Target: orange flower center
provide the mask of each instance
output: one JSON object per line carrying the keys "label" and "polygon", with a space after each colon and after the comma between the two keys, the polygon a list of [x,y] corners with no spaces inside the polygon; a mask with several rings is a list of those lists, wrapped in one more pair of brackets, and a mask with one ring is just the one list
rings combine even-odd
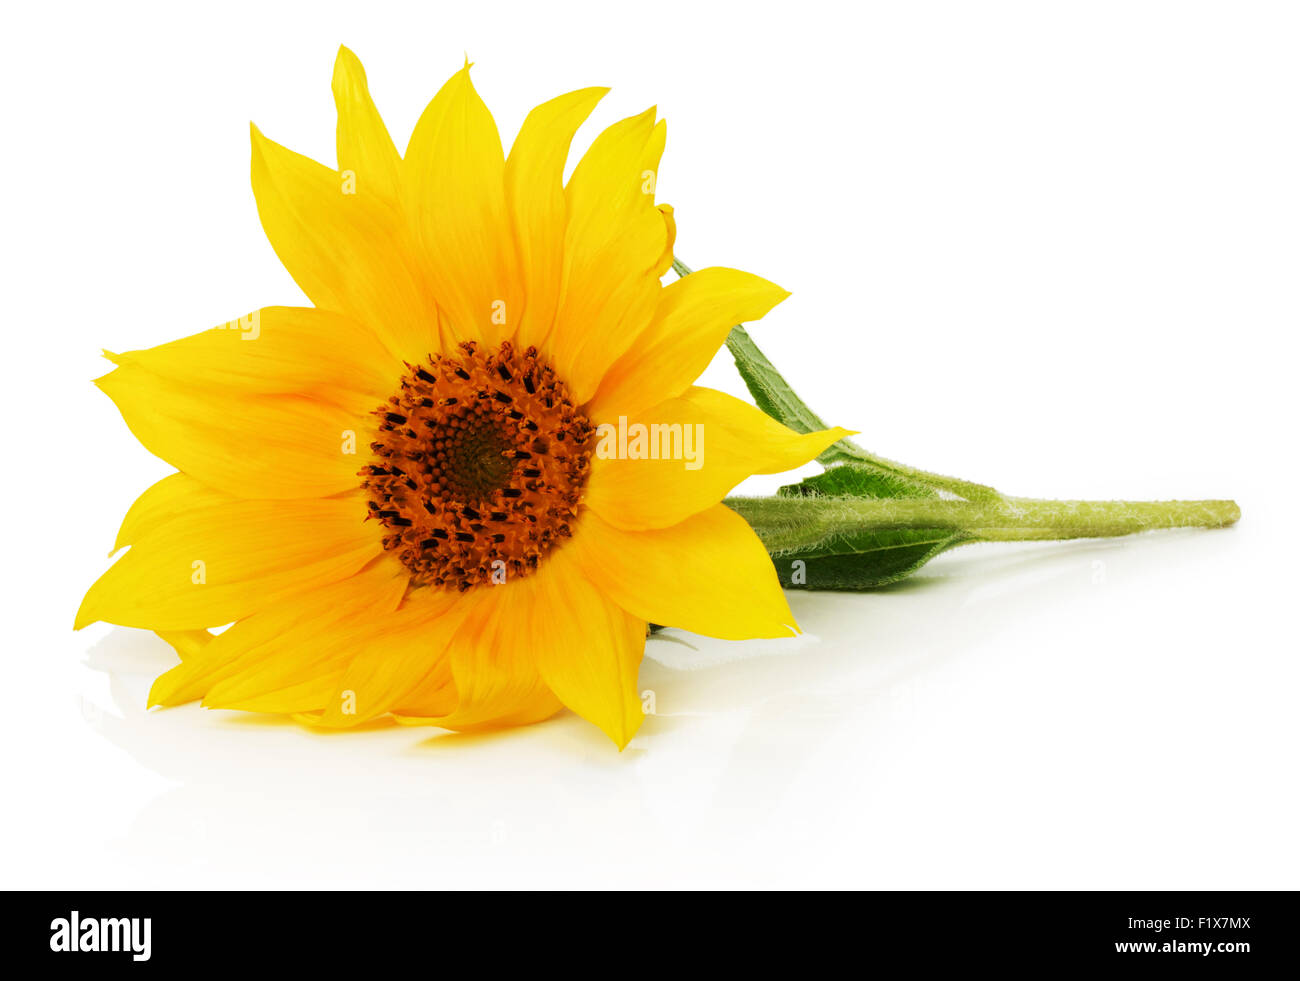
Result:
{"label": "orange flower center", "polygon": [[360,472],[368,497],[369,516],[385,526],[384,548],[396,553],[418,584],[465,589],[529,574],[561,539],[569,536],[589,469],[594,430],[587,418],[573,406],[567,388],[533,347],[519,355],[508,342],[487,354],[470,342],[461,345],[459,357],[432,355],[424,366],[408,366],[397,393],[375,412],[380,421],[376,440],[370,444],[375,460]]}

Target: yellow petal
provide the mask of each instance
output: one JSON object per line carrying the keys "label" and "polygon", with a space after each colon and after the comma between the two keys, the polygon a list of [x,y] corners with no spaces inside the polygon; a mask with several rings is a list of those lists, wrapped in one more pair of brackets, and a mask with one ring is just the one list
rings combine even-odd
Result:
{"label": "yellow petal", "polygon": [[667,222],[654,203],[655,176],[664,129],[654,123],[654,108],[617,123],[600,134],[576,167],[566,189],[567,216],[564,282],[553,330],[548,345],[557,373],[567,382],[576,405],[590,400],[607,368],[624,352],[651,319],[660,288],[658,269],[668,240]]}
{"label": "yellow petal", "polygon": [[549,560],[541,571],[503,584],[484,587],[471,591],[469,613],[448,646],[446,655],[419,687],[407,694],[395,711],[397,721],[409,725],[430,725],[462,731],[532,723],[556,713],[562,706],[543,681],[537,667],[534,629],[535,622],[541,614],[539,586]]}
{"label": "yellow petal", "polygon": [[620,358],[606,374],[588,412],[598,416],[632,415],[664,400],[682,394],[706,368],[735,324],[759,319],[790,294],[758,276],[731,269],[716,267],[702,270],[678,280],[661,291],[655,317],[630,350]]}
{"label": "yellow petal", "polygon": [[366,509],[359,492],[342,499],[285,502],[241,500],[185,506],[178,497],[171,512],[157,515],[150,526],[141,528],[129,550],[88,590],[76,618],[76,629],[97,620],[156,630],[196,630],[230,623],[288,597],[350,576],[381,551],[380,525],[363,521]]}
{"label": "yellow petal", "polygon": [[[407,586],[406,569],[390,556],[384,556],[354,576],[304,598],[288,616],[282,609],[267,609],[233,625],[221,637],[231,634],[230,643],[217,647],[190,677],[191,691],[203,687],[203,707],[239,709],[248,712],[274,712],[283,715],[323,711],[339,698],[339,684],[361,654],[386,634]],[[356,693],[344,692],[338,707],[349,713],[356,707]]]}
{"label": "yellow petal", "polygon": [[767,551],[744,519],[720,503],[669,528],[630,532],[610,525],[593,512],[585,513],[566,548],[573,551],[578,565],[600,591],[641,620],[729,640],[789,636],[798,632]]}
{"label": "yellow petal", "polygon": [[436,670],[439,663],[445,660],[447,647],[474,605],[473,598],[453,590],[419,590],[411,602],[392,616],[381,620],[371,619],[371,633],[358,648],[325,704],[323,712],[314,724],[334,728],[351,727],[386,714],[398,706]]}
{"label": "yellow petal", "polygon": [[670,204],[659,204],[658,209],[664,219],[666,230],[666,237],[665,248],[655,268],[657,276],[662,277],[672,265],[674,260],[674,250],[676,234],[676,226],[674,210]]}
{"label": "yellow petal", "polygon": [[493,345],[513,332],[524,303],[518,283],[512,234],[505,203],[503,152],[495,121],[471,84],[468,64],[442,87],[418,121],[407,149],[404,166],[408,210],[422,254],[422,272],[432,288],[452,340],[479,340]]}
{"label": "yellow petal", "polygon": [[95,382],[116,403],[132,433],[153,453],[211,487],[233,495],[250,498],[305,498],[331,495],[357,488],[361,479],[357,477],[374,425],[372,398],[354,395],[350,405],[289,395],[243,395],[236,389],[188,384],[184,378],[165,378],[129,361]]}
{"label": "yellow petal", "polygon": [[136,499],[123,519],[111,555],[129,545],[133,545],[148,531],[181,511],[223,503],[234,499],[231,495],[203,485],[186,474],[174,473],[155,483]]}
{"label": "yellow petal", "polygon": [[[397,715],[398,722],[466,730],[494,726],[526,724],[550,716],[563,704],[602,729],[622,750],[644,720],[636,680],[644,645],[646,625],[601,594],[582,573],[566,547],[552,551],[540,569],[523,579],[478,590],[477,602],[450,646],[446,673],[431,678],[424,691],[411,694],[411,707]],[[443,714],[420,714],[420,701],[435,705],[456,705]]]}
{"label": "yellow petal", "polygon": [[341,175],[350,171],[355,177],[355,190],[358,195],[373,194],[387,202],[397,203],[400,193],[400,158],[386,127],[371,98],[363,66],[354,53],[341,45],[336,60],[332,84],[338,115],[336,135],[338,166]]}
{"label": "yellow petal", "polygon": [[563,173],[573,135],[608,89],[588,88],[563,95],[534,108],[527,116],[512,147],[505,166],[506,199],[515,234],[526,298],[515,339],[516,347],[542,346],[551,331],[560,289],[563,264],[566,215]]}
{"label": "yellow petal", "polygon": [[[196,634],[162,633],[182,658],[182,663],[159,677],[151,690],[149,704],[175,705],[214,694],[214,706],[287,713],[323,708],[337,678],[341,676],[356,645],[377,634],[376,624],[397,608],[407,586],[406,568],[386,554],[350,576],[261,609],[217,635],[206,634],[206,643]],[[314,701],[301,702],[303,693],[314,685],[319,693]]]}
{"label": "yellow petal", "polygon": [[[207,630],[192,630],[188,631],[157,631],[158,636],[172,646],[182,660],[196,661],[205,653],[209,644],[217,638]],[[152,700],[149,705],[155,704]]]}
{"label": "yellow petal", "polygon": [[531,640],[543,681],[569,709],[601,728],[622,751],[635,734],[644,718],[638,687],[638,671],[645,644],[646,622],[629,613],[601,593],[581,572],[571,552],[562,546],[547,560],[547,574],[539,585],[542,601],[533,622]]}
{"label": "yellow petal", "polygon": [[[612,525],[627,529],[663,528],[676,524],[719,502],[728,491],[751,474],[778,473],[805,464],[832,443],[852,433],[839,428],[801,435],[781,425],[751,405],[712,389],[692,387],[679,398],[669,399],[642,413],[621,419],[631,438],[638,423],[652,436],[654,426],[679,427],[683,438],[675,458],[609,459],[609,451],[620,452],[602,434],[605,426],[620,428],[620,418],[597,417],[598,439],[585,496],[586,504]],[[688,431],[692,438],[691,452],[686,454],[685,437]],[[628,457],[636,451],[629,437]]]}
{"label": "yellow petal", "polygon": [[116,365],[133,364],[195,390],[214,385],[249,393],[315,395],[328,399],[347,392],[364,394],[373,408],[394,392],[405,368],[367,327],[338,314],[312,308],[266,307],[238,320],[152,348],[107,355]]}
{"label": "yellow petal", "polygon": [[414,253],[400,209],[372,195],[350,193],[348,181],[338,173],[267,139],[253,126],[251,176],[259,214],[268,239],[287,270],[316,306],[345,315],[368,326],[399,359],[420,360],[439,345],[437,307],[413,271]]}

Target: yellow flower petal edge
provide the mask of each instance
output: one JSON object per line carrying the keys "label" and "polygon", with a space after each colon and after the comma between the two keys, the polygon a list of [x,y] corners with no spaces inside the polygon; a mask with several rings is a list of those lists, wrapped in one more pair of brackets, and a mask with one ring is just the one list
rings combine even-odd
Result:
{"label": "yellow flower petal edge", "polygon": [[[252,184],[269,243],[314,306],[272,306],[158,347],[107,355],[116,367],[99,381],[139,441],[178,470],[145,491],[124,517],[114,548],[121,555],[87,592],[74,626],[100,621],[153,630],[175,648],[181,662],[155,680],[149,703],[277,713],[320,728],[350,728],[382,720],[468,731],[539,722],[566,707],[599,727],[622,750],[644,723],[637,674],[650,621],[729,639],[788,636],[798,630],[762,544],[741,518],[718,502],[745,476],[799,467],[846,432],[794,433],[739,400],[692,384],[737,321],[758,319],[788,294],[766,279],[733,269],[709,269],[664,287],[678,226],[673,208],[655,199],[667,128],[653,108],[603,128],[564,182],[570,144],[607,89],[586,88],[545,101],[529,114],[508,153],[465,65],[435,94],[402,154],[381,118],[360,60],[343,47],[331,81],[338,113],[336,169],[300,156],[253,131]],[[642,425],[667,434],[663,454],[629,451],[627,431]]]}
{"label": "yellow flower petal edge", "polygon": [[408,145],[404,171],[403,200],[416,244],[415,264],[435,295],[451,338],[495,344],[506,337],[523,304],[515,247],[506,213],[504,176],[505,160],[495,121],[471,84],[468,63],[441,88],[418,121]]}
{"label": "yellow flower petal edge", "polygon": [[784,637],[799,633],[795,619],[777,582],[766,575],[772,566],[767,551],[746,522],[727,507],[718,503],[676,525],[660,529],[628,531],[609,524],[593,511],[582,519],[594,533],[576,535],[570,550],[588,578],[608,597],[646,621],[677,626],[696,633],[731,640]]}
{"label": "yellow flower petal edge", "polygon": [[592,412],[599,418],[608,407],[626,413],[637,413],[664,399],[681,395],[708,365],[735,324],[759,319],[790,294],[762,278],[732,269],[708,268],[678,280],[660,292],[655,313],[633,349],[608,368],[592,403]]}
{"label": "yellow flower petal edge", "polygon": [[360,193],[371,194],[387,202],[395,202],[401,193],[401,159],[390,135],[371,97],[365,72],[358,58],[345,47],[341,47],[336,60],[332,85],[338,116],[336,135],[338,170],[342,177],[366,174],[366,181],[353,189]]}
{"label": "yellow flower petal edge", "polygon": [[[617,455],[611,457],[598,445],[584,502],[610,524],[627,529],[661,528],[675,525],[717,503],[742,480],[753,474],[778,473],[806,464],[833,443],[854,433],[838,428],[806,434],[795,433],[747,403],[716,390],[694,386],[678,397],[667,399],[643,412],[615,417],[612,409],[597,417],[601,426],[608,427],[610,442],[618,442]],[[698,454],[698,462],[661,456],[657,459],[635,458],[634,427],[649,435],[657,428],[675,438],[679,431],[694,442],[685,457]],[[629,454],[622,454],[623,431],[628,431]]]}
{"label": "yellow flower petal edge", "polygon": [[87,592],[76,618],[77,628],[97,620],[155,630],[196,630],[228,624],[277,602],[291,602],[294,597],[353,575],[383,550],[376,526],[362,523],[355,515],[364,505],[356,492],[337,498],[287,501],[231,499],[212,503],[205,490],[197,489],[190,495],[180,490],[168,504],[136,516],[139,526],[127,551]]}
{"label": "yellow flower petal edge", "polygon": [[609,89],[596,87],[559,96],[533,109],[526,117],[505,164],[505,185],[507,204],[513,224],[526,303],[519,320],[515,341],[523,346],[544,344],[550,334],[561,289],[564,252],[553,245],[563,239],[567,217],[563,173],[573,136]]}

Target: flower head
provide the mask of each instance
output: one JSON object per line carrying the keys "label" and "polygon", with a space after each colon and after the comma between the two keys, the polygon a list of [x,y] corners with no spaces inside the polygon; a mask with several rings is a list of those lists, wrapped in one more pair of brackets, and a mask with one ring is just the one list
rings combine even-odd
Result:
{"label": "flower head", "polygon": [[546,102],[529,113],[508,156],[464,66],[437,92],[400,156],[370,98],[361,64],[343,48],[335,68],[338,170],[323,166],[252,132],[252,182],[261,220],[273,248],[315,307],[266,307],[243,319],[147,350],[108,355],[117,368],[98,381],[144,446],[178,469],[141,495],[124,520],[115,548],[130,548],[87,592],[76,626],[99,620],[158,631],[182,658],[152,686],[151,705],[202,699],[207,706],[293,714],[321,726],[348,727],[380,716],[462,730],[533,722],[568,706],[625,746],[643,718],[636,681],[649,621],[732,639],[783,636],[797,630],[766,552],[745,522],[719,501],[751,473],[779,472],[807,462],[845,432],[794,433],[737,399],[692,384],[736,322],[759,318],[787,294],[764,279],[730,269],[710,268],[663,287],[676,233],[671,209],[653,200],[665,129],[652,110],[614,124],[598,136],[565,185],[562,177],[571,138],[606,90],[584,89]]}

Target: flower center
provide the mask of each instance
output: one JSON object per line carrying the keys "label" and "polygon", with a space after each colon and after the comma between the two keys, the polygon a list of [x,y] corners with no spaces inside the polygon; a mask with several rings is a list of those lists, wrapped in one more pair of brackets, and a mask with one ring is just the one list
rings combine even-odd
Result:
{"label": "flower center", "polygon": [[566,386],[531,347],[520,355],[508,342],[488,354],[470,342],[461,345],[459,357],[432,355],[424,365],[408,366],[397,393],[375,412],[380,421],[376,440],[370,444],[375,460],[360,472],[368,497],[369,516],[385,527],[384,548],[396,553],[418,584],[466,589],[485,583],[502,583],[535,570],[550,548],[569,535],[589,469],[594,430],[587,418],[573,406]]}

